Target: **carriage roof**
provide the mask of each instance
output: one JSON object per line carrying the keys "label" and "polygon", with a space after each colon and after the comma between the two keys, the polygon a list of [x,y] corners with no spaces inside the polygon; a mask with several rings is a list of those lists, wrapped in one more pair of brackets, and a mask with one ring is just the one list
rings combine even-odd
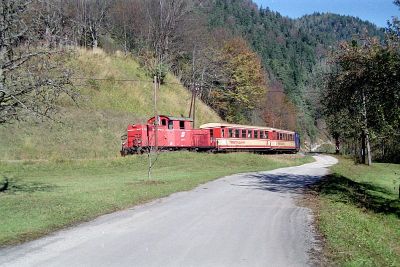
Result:
{"label": "carriage roof", "polygon": [[247,129],[273,131],[278,131],[280,132],[293,134],[294,132],[292,131],[284,130],[268,127],[257,126],[245,125],[236,124],[218,123],[208,123],[200,126],[201,129],[220,128],[230,128]]}

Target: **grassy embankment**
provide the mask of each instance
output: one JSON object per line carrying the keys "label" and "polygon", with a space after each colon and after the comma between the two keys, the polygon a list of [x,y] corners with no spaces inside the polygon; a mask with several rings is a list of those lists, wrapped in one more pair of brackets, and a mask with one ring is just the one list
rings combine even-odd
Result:
{"label": "grassy embankment", "polygon": [[91,219],[99,215],[122,209],[157,198],[166,196],[174,192],[188,190],[200,184],[225,175],[241,172],[275,169],[279,167],[296,165],[312,161],[312,157],[304,157],[292,155],[259,155],[242,153],[228,154],[213,154],[180,152],[178,153],[165,153],[160,155],[153,173],[153,180],[147,181],[147,157],[143,155],[110,160],[95,160],[55,162],[32,162],[0,163],[1,173],[10,178],[10,186],[9,190],[0,194],[0,245],[13,244],[35,238],[69,225]]}
{"label": "grassy embankment", "polygon": [[318,186],[319,195],[318,202],[318,224],[321,232],[324,236],[327,244],[326,250],[328,259],[333,263],[342,266],[400,266],[400,202],[398,189],[400,182],[400,165],[396,164],[375,163],[371,166],[355,165],[351,159],[339,158],[339,164],[332,167],[333,174]]}
{"label": "grassy embankment", "polygon": [[[153,115],[153,86],[151,82],[142,82],[151,80],[135,59],[116,54],[108,55],[100,50],[95,52],[83,50],[79,50],[70,62],[75,77],[89,77],[107,79],[104,81],[86,80],[73,80],[81,96],[78,101],[78,106],[65,99],[61,101],[62,111],[58,119],[64,123],[60,124],[50,120],[40,124],[35,124],[30,121],[0,126],[0,160],[27,159],[35,159],[110,158],[118,156],[120,147],[121,136],[124,132],[128,123],[143,122]],[[162,86],[159,93],[158,108],[160,114],[179,116],[182,114],[187,115],[191,97],[188,92],[174,76],[168,75],[166,80],[167,84]],[[222,120],[210,108],[200,101],[197,101],[197,125],[208,122],[217,122]],[[117,79],[128,79],[139,80],[135,82],[118,82]]]}

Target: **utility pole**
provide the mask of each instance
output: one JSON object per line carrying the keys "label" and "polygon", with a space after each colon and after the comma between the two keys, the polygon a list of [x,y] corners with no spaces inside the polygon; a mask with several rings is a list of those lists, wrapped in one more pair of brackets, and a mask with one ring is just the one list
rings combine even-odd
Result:
{"label": "utility pole", "polygon": [[197,88],[195,85],[194,89],[193,104],[193,128],[195,128],[196,111],[196,98],[197,92]]}
{"label": "utility pole", "polygon": [[154,132],[155,142],[154,144],[156,153],[158,150],[158,124],[159,118],[158,120],[157,103],[157,90],[159,86],[159,80],[161,80],[156,77],[158,76],[154,76],[154,119],[155,117],[154,124]]}
{"label": "utility pole", "polygon": [[190,105],[189,113],[188,117],[191,118],[192,116],[193,101],[194,95],[193,85],[190,87],[192,88],[191,92],[192,92],[191,96],[191,100]]}
{"label": "utility pole", "polygon": [[195,81],[195,60],[196,60],[195,56],[196,50],[196,46],[194,46],[192,52],[192,86],[191,84],[192,91],[192,95],[190,107],[189,114],[189,118],[192,117],[192,113],[193,115],[193,119],[192,126],[194,129],[195,125],[195,100],[196,96]]}
{"label": "utility pole", "polygon": [[[154,77],[154,127],[154,149],[157,154],[158,148],[158,123],[157,104],[157,92],[158,82],[156,74]],[[151,171],[154,163],[152,161],[152,151],[153,151],[152,147],[153,147],[152,143],[151,138],[148,138],[148,144],[149,148],[148,155],[149,162],[148,171],[148,180],[151,180]],[[148,133],[148,137],[149,136],[150,128],[148,125],[147,129]]]}

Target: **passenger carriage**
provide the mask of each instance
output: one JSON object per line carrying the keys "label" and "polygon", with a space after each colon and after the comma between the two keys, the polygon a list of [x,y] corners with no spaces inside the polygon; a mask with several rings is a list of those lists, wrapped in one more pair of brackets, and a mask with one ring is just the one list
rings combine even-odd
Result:
{"label": "passenger carriage", "polygon": [[269,152],[275,151],[278,152],[295,152],[299,151],[300,145],[299,135],[295,132],[266,127],[233,124],[215,123],[209,123],[200,126],[201,129],[209,130],[213,145],[217,151],[246,151]]}

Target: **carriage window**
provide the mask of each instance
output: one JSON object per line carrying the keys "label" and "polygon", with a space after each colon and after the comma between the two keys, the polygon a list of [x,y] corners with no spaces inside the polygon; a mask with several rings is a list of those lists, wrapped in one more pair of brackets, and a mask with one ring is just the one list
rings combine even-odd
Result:
{"label": "carriage window", "polygon": [[264,138],[267,139],[268,139],[269,132],[267,131],[265,131],[264,134]]}
{"label": "carriage window", "polygon": [[237,129],[235,131],[235,137],[238,138],[240,137],[240,131],[241,130]]}
{"label": "carriage window", "polygon": [[179,123],[180,129],[185,129],[185,122],[184,121],[180,121]]}
{"label": "carriage window", "polygon": [[162,119],[161,124],[162,122],[162,126],[166,126],[166,124],[167,126],[166,119]]}
{"label": "carriage window", "polygon": [[168,124],[168,129],[173,129],[173,121],[169,121]]}
{"label": "carriage window", "polygon": [[248,130],[247,137],[248,138],[252,138],[252,130]]}
{"label": "carriage window", "polygon": [[242,130],[242,135],[241,136],[242,138],[246,138],[246,130]]}
{"label": "carriage window", "polygon": [[258,135],[259,131],[257,130],[255,130],[254,133],[254,138],[257,139],[258,139]]}
{"label": "carriage window", "polygon": [[210,138],[213,138],[214,136],[214,131],[212,128],[210,131]]}
{"label": "carriage window", "polygon": [[221,129],[221,137],[225,137],[225,129]]}
{"label": "carriage window", "polygon": [[233,129],[230,129],[228,130],[229,134],[229,138],[232,138],[233,136]]}

